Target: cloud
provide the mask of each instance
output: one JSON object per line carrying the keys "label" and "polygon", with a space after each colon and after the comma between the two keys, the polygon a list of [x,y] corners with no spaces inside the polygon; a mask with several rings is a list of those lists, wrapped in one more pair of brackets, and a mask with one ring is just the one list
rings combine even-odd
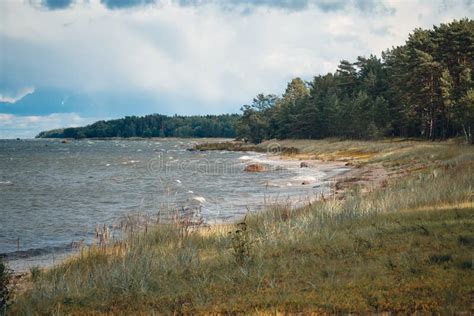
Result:
{"label": "cloud", "polygon": [[3,122],[7,122],[9,123],[14,117],[14,115],[8,114],[4,114],[0,113],[0,122],[5,123]]}
{"label": "cloud", "polygon": [[214,5],[222,9],[229,10],[235,10],[239,9],[242,11],[247,11],[254,8],[261,7],[268,7],[292,10],[290,11],[298,10],[302,10],[308,7],[310,0],[174,0],[170,1],[160,0],[100,0],[103,5],[110,9],[121,9],[128,8],[151,5],[162,7],[168,4],[171,4],[183,7],[198,7]]}
{"label": "cloud", "polygon": [[57,113],[44,116],[18,116],[10,114],[0,113],[0,139],[21,137],[22,138],[31,138],[36,136],[40,131],[66,127],[77,127],[95,122],[98,119],[92,118],[85,118],[75,113],[67,113],[59,114]]}
{"label": "cloud", "polygon": [[377,12],[378,14],[393,13],[394,8],[390,8],[381,0],[173,0],[169,1],[161,0],[101,0],[101,3],[110,9],[122,9],[150,5],[154,5],[161,8],[167,4],[172,4],[184,7],[192,7],[215,6],[221,9],[232,11],[236,11],[248,14],[259,8],[267,8],[280,9],[290,11],[301,11],[310,8],[316,8],[325,12],[338,11],[345,10],[352,7],[361,11],[370,13]]}
{"label": "cloud", "polygon": [[191,6],[216,5],[227,10],[237,10],[239,9],[243,12],[249,13],[252,10],[259,7],[274,8],[282,9],[292,11],[298,11],[302,10],[307,9],[311,1],[309,0],[241,0],[224,0],[220,1],[212,0],[178,0],[177,3],[182,6]]}
{"label": "cloud", "polygon": [[110,9],[114,9],[129,8],[136,6],[141,6],[158,3],[158,1],[156,0],[101,0],[102,4],[103,4]]}
{"label": "cloud", "polygon": [[26,96],[35,92],[35,88],[33,87],[27,87],[23,88],[19,91],[14,96],[8,95],[4,93],[0,93],[0,102],[10,103],[11,104],[15,103],[20,100]]}
{"label": "cloud", "polygon": [[41,0],[41,5],[51,10],[65,9],[69,7],[70,7],[73,2],[73,0]]}
{"label": "cloud", "polygon": [[388,5],[388,4],[381,0],[355,0],[354,4],[356,8],[362,12],[364,12],[370,14],[375,13],[373,14],[391,15],[395,14],[396,10],[395,8]]}
{"label": "cloud", "polygon": [[316,1],[315,4],[318,8],[326,12],[337,11],[345,9],[349,2],[345,0],[322,0],[320,1]]}
{"label": "cloud", "polygon": [[[0,27],[0,39],[2,58],[0,64],[0,92],[19,91],[24,87],[36,86],[36,92],[14,104],[0,104],[0,113],[43,116],[52,113],[77,113],[82,117],[99,117],[154,113],[174,114],[193,114],[237,112],[242,104],[248,103],[257,93],[281,93],[290,79],[296,75],[310,81],[313,76],[335,70],[341,59],[354,60],[360,55],[378,54],[393,45],[403,44],[410,32],[417,27],[429,28],[433,25],[473,15],[471,2],[454,1],[344,0],[306,1],[264,0],[246,1],[228,0],[134,1],[76,0],[64,10],[45,10],[21,1],[0,1],[2,20]],[[1,96],[16,99],[15,93]]]}

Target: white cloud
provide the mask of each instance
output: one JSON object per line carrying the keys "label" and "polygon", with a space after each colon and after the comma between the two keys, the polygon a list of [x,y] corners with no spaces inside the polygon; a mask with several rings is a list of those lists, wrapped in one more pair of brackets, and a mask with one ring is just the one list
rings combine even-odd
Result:
{"label": "white cloud", "polygon": [[6,114],[0,113],[0,122],[2,122],[2,125],[5,121],[5,124],[10,122],[14,117],[14,115],[10,114]]}
{"label": "white cloud", "polygon": [[13,103],[14,103],[20,100],[27,95],[31,94],[35,92],[35,88],[33,87],[24,87],[26,88],[22,88],[17,94],[13,96],[5,94],[0,93],[0,102]]}
{"label": "white cloud", "polygon": [[[175,97],[194,101],[204,107],[206,112],[222,112],[235,111],[258,92],[281,93],[290,77],[299,76],[309,80],[314,75],[334,71],[340,59],[354,60],[359,55],[378,54],[389,46],[402,44],[412,30],[417,27],[430,27],[434,24],[473,15],[472,8],[466,2],[386,0],[384,7],[395,9],[386,13],[368,14],[348,5],[339,10],[322,10],[318,5],[295,11],[282,10],[268,6],[256,7],[246,14],[224,9],[216,4],[181,6],[165,1],[160,5],[110,11],[97,0],[91,0],[74,4],[70,9],[49,11],[30,5],[26,2],[4,1],[0,6],[5,13],[0,28],[0,38],[4,43],[6,83],[13,85],[31,85],[61,88],[80,92],[101,93],[130,92],[154,95],[158,100],[164,95],[171,100]],[[188,105],[190,113],[194,103]],[[155,107],[149,112],[157,112]]]}
{"label": "white cloud", "polygon": [[18,137],[25,138],[32,138],[42,131],[58,128],[83,126],[91,123],[97,121],[97,118],[86,118],[74,113],[56,113],[44,116],[18,116],[10,114],[0,113],[0,139],[5,138],[14,138]]}

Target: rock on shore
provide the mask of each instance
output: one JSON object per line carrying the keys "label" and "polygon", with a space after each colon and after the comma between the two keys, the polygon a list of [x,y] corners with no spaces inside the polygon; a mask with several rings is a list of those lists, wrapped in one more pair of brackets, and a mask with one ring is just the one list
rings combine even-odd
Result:
{"label": "rock on shore", "polygon": [[250,164],[245,167],[244,171],[249,172],[263,172],[267,170],[265,166],[261,164],[257,163],[252,163],[254,164]]}

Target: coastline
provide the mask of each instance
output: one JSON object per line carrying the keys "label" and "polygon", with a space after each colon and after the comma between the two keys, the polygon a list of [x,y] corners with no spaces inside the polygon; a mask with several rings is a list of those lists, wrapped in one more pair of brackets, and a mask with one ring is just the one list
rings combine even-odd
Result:
{"label": "coastline", "polygon": [[[295,197],[272,201],[265,208],[275,205],[284,204],[296,209],[310,205],[318,200],[343,199],[345,192],[356,186],[361,186],[365,192],[383,184],[388,180],[384,169],[378,165],[375,166],[371,164],[363,166],[354,165],[354,158],[345,158],[337,160],[331,159],[327,160],[303,153],[298,153],[298,149],[291,147],[284,147],[276,152],[272,152],[265,148],[253,145],[248,145],[238,141],[219,138],[204,139],[197,139],[193,147],[186,149],[192,151],[206,151],[211,150],[248,152],[262,155],[255,159],[249,158],[248,163],[260,163],[272,166],[274,171],[280,168],[291,168],[295,170],[300,169],[306,171],[314,170],[323,172],[327,175],[319,179],[314,183],[309,182],[304,186],[309,188],[315,185],[319,187],[326,186],[326,190],[322,190],[321,194],[312,197],[307,195],[302,198]],[[44,270],[48,270],[78,256],[78,249],[73,249],[26,258],[16,259],[12,269],[15,276],[20,279],[28,275],[31,268],[38,267]],[[121,140],[140,141],[153,139],[135,137],[137,138],[98,138],[93,140]],[[298,186],[300,181],[305,181],[312,177],[310,173],[308,177],[304,176],[292,183],[283,177],[282,181]],[[206,223],[211,226],[232,225],[241,219],[235,219],[227,223]],[[180,140],[180,138],[154,138],[158,140]],[[299,166],[302,161],[308,163],[308,167],[303,169]],[[262,201],[262,206],[267,202]],[[196,139],[186,139],[194,141]],[[7,259],[7,264],[11,261]],[[271,145],[276,144],[272,141]]]}
{"label": "coastline", "polygon": [[[367,162],[375,153],[369,152],[365,153],[359,148],[355,150],[350,149],[346,150],[336,151],[327,155],[322,155],[298,146],[298,141],[293,140],[285,141],[280,141],[272,140],[264,142],[258,145],[248,144],[244,142],[232,140],[234,141],[215,142],[198,144],[194,146],[193,150],[201,151],[214,150],[222,150],[246,152],[265,153],[275,161],[290,162],[296,162],[294,167],[301,163],[309,162],[309,167],[325,167],[329,169],[345,169],[345,170],[333,173],[324,178],[323,181],[332,182],[334,187],[326,198],[333,198],[338,195],[341,199],[345,191],[359,185],[364,192],[386,185],[389,178],[396,177],[398,173],[391,173],[387,171],[381,163]],[[336,143],[339,141],[331,140],[329,141]]]}
{"label": "coastline", "polygon": [[[336,182],[344,181],[346,174],[350,174],[356,170],[351,166],[347,166],[345,162],[327,161],[323,161],[312,159],[306,159],[310,164],[308,168],[300,168],[300,162],[304,160],[302,158],[285,156],[281,153],[270,153],[259,150],[254,150],[244,149],[242,153],[249,152],[259,154],[259,156],[244,161],[249,163],[253,162],[257,162],[272,166],[273,171],[268,172],[277,172],[282,171],[282,176],[280,185],[283,189],[287,185],[291,185],[305,189],[309,189],[323,186],[327,186],[328,190],[324,190],[323,194],[311,196],[302,192],[301,197],[285,198],[281,200],[269,201],[269,206],[264,205],[266,201],[260,203],[263,208],[278,204],[292,205],[294,209],[310,204],[322,198],[326,199],[343,191],[334,189]],[[32,268],[38,267],[43,270],[48,270],[65,262],[72,259],[78,255],[78,250],[73,247],[66,247],[70,249],[55,250],[51,252],[27,257],[26,253],[30,250],[22,251],[18,254],[14,253],[4,257],[5,261],[9,266],[15,276],[26,276]],[[226,142],[230,139],[211,139],[211,143],[206,139],[200,139],[191,147],[187,150],[193,150],[196,146]],[[284,168],[298,171],[300,170],[305,172],[300,179],[295,180],[289,179],[284,172]],[[206,225],[216,226],[223,225],[232,225],[242,219],[237,217],[229,222],[214,222],[206,223]],[[327,174],[323,177],[313,176],[311,171],[320,172]],[[155,140],[163,140],[176,141],[181,138],[156,138]],[[128,140],[134,141],[151,140],[146,138],[136,138]],[[300,183],[304,181],[309,181],[304,186]],[[62,139],[50,139],[58,142]],[[310,178],[315,178],[313,182]],[[103,141],[114,139],[110,138]]]}
{"label": "coastline", "polygon": [[[355,185],[362,185],[366,187],[372,187],[381,180],[385,180],[385,177],[366,177],[362,180],[355,180],[373,170],[372,165],[362,167],[354,165],[349,159],[333,160],[326,160],[305,154],[297,154],[298,150],[292,147],[286,147],[274,153],[265,148],[253,145],[249,145],[242,142],[224,138],[184,138],[194,143],[193,147],[186,149],[190,151],[207,151],[211,150],[248,152],[262,155],[252,159],[248,159],[248,163],[259,163],[270,165],[273,171],[283,168],[308,171],[313,170],[327,173],[324,177],[319,178],[312,184],[311,179],[311,173],[306,172],[300,179],[291,181],[291,179],[283,177],[279,186],[284,187],[286,183],[305,188],[310,188],[314,185],[328,187],[322,194],[315,196],[304,195],[303,199],[296,197],[273,201],[267,206],[279,204],[291,205],[294,209],[310,204],[321,199],[342,199],[345,191]],[[50,269],[76,256],[79,250],[71,248],[26,258],[25,254],[13,255],[15,263],[12,268],[14,275],[26,275],[31,268],[38,266],[42,269]],[[157,140],[178,141],[184,139],[175,137],[157,138],[142,138],[138,137],[128,138],[113,137],[115,138],[90,138],[77,140],[69,139],[67,141],[77,141],[100,140],[106,141],[117,140],[143,141],[148,140]],[[206,225],[231,225],[241,219],[236,218],[230,222],[220,223],[209,223]],[[300,168],[300,162],[309,162],[308,168]],[[39,140],[51,140],[60,142],[64,139],[43,139]],[[6,255],[7,263],[13,262]],[[309,180],[304,186],[299,183]],[[262,206],[266,203],[262,200]]]}
{"label": "coastline", "polygon": [[[125,274],[129,277],[151,280],[149,273],[171,287],[175,283],[196,287],[215,298],[210,305],[199,302],[199,297],[183,288],[175,294],[167,294],[166,288],[158,287],[143,299],[158,310],[191,312],[208,311],[223,312],[233,310],[247,311],[251,310],[268,311],[263,302],[270,298],[274,301],[279,310],[293,312],[313,310],[340,312],[374,309],[373,298],[377,293],[385,293],[376,299],[385,307],[375,310],[392,311],[440,310],[439,301],[464,309],[468,302],[466,292],[472,276],[466,274],[473,266],[464,248],[469,246],[474,235],[464,228],[472,225],[472,179],[466,175],[465,168],[471,168],[474,155],[472,148],[448,143],[435,144],[431,143],[353,142],[314,141],[310,143],[293,142],[299,153],[273,155],[272,159],[282,163],[298,164],[303,161],[328,166],[343,166],[350,169],[332,178],[336,192],[321,200],[296,209],[289,208],[285,205],[275,205],[267,211],[254,214],[234,224],[200,227],[184,222],[177,223],[175,227],[160,225],[121,244],[103,248],[93,247],[82,256],[71,257],[62,264],[45,270],[35,282],[29,274],[22,275],[16,282],[20,301],[15,308],[21,309],[21,304],[48,282],[51,277],[65,286],[76,286],[89,277],[107,288],[110,282],[103,278],[103,273]],[[111,312],[145,311],[141,302],[126,301],[125,305],[115,303],[117,298],[112,295],[106,303]],[[150,267],[166,264],[172,272],[170,278],[159,269],[148,270],[149,264],[137,270],[120,264],[132,258],[131,267],[137,267],[150,260],[158,261]],[[294,293],[281,303],[278,292],[274,292],[271,281],[274,276]],[[97,303],[91,298],[91,306],[71,304],[66,310],[78,313],[90,311],[104,304],[101,298]],[[243,295],[236,297],[225,291],[235,287],[238,293],[245,293],[255,286],[262,297]],[[40,303],[43,310],[61,303],[61,298],[52,293],[48,302]],[[189,255],[189,250],[197,257],[191,266],[178,260]],[[181,299],[183,290],[186,294],[185,305],[176,305],[175,299],[168,301],[168,295]],[[307,278],[318,280],[319,288],[308,287]],[[340,299],[342,292],[345,297],[356,297],[355,305]],[[444,301],[446,291],[456,294],[456,300]],[[79,287],[74,293],[83,297],[89,289]],[[345,274],[347,264],[351,264],[357,273]],[[255,266],[265,270],[248,270],[243,276],[240,272]],[[412,288],[423,290],[416,297],[411,293]],[[200,282],[190,284],[186,283],[190,276]],[[398,297],[397,301],[384,301],[383,297]],[[437,253],[435,249],[450,249],[448,253]],[[384,286],[380,287],[378,276],[383,276]],[[241,281],[222,282],[227,277]],[[423,300],[422,308],[412,300]],[[304,144],[313,146],[311,150],[302,149]],[[459,272],[463,274],[462,282],[457,281]],[[335,284],[330,275],[341,279]],[[432,240],[433,234],[444,238]],[[332,305],[328,310],[325,303],[330,301]],[[293,305],[294,300],[298,300],[302,304]],[[204,285],[214,279],[210,287]],[[400,283],[400,273],[405,280]],[[237,306],[232,299],[239,299]],[[428,285],[430,292],[424,291]]]}

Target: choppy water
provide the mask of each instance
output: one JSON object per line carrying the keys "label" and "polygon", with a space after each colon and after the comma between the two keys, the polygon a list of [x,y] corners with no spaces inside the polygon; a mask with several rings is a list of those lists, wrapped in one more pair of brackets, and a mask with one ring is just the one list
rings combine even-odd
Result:
{"label": "choppy water", "polygon": [[[55,258],[70,250],[72,243],[82,240],[90,242],[97,224],[115,225],[127,214],[138,213],[155,215],[170,209],[191,207],[195,209],[200,208],[202,217],[208,222],[219,222],[233,220],[243,216],[248,210],[257,211],[268,201],[305,200],[315,197],[329,187],[322,180],[344,169],[299,168],[296,163],[275,161],[263,154],[230,152],[194,152],[186,151],[194,144],[189,140],[109,140],[105,141],[89,140],[74,141],[64,144],[57,140],[0,140],[0,254],[8,259],[12,267],[19,267],[20,263],[39,264],[46,258]],[[247,173],[242,170],[249,161],[259,161],[269,164],[271,171],[264,173]],[[310,184],[301,185],[304,180]]]}

